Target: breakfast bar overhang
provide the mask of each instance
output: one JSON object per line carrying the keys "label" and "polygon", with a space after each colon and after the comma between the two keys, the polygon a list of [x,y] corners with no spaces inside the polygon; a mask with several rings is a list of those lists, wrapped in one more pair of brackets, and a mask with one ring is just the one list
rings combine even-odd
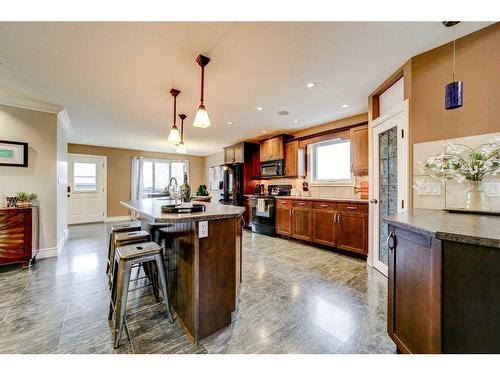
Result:
{"label": "breakfast bar overhang", "polygon": [[[241,216],[245,209],[241,207],[207,203],[202,203],[205,207],[204,212],[180,213],[163,213],[161,207],[174,202],[167,199],[139,199],[141,200],[121,201],[122,205],[139,215],[142,229],[150,233],[153,241],[157,242],[164,250],[167,272],[169,295],[173,311],[194,343],[210,335],[231,324],[232,313],[236,308],[241,282],[241,255],[242,243]],[[208,228],[208,234],[202,232],[206,224]]]}

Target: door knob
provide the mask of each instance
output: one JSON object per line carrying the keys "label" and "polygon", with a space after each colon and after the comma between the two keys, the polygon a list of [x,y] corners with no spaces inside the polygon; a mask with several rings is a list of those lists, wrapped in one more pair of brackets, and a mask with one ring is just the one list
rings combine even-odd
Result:
{"label": "door knob", "polygon": [[377,204],[378,202],[378,200],[376,199],[371,199],[370,202],[371,203]]}

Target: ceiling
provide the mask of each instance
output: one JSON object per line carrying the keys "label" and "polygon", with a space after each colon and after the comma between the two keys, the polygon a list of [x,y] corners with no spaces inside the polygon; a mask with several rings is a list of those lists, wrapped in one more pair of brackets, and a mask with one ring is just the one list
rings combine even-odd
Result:
{"label": "ceiling", "polygon": [[[154,23],[134,22],[16,23],[0,22],[0,94],[13,93],[66,108],[73,130],[70,142],[166,152],[173,152],[175,147],[167,142],[168,130],[172,123],[172,100],[168,90],[175,88],[181,90],[178,100],[178,113],[186,112],[185,141],[189,155],[207,155],[219,151],[221,147],[248,138],[259,136],[262,132],[291,131],[320,124],[367,111],[367,96],[410,57],[450,41],[453,37],[451,30],[444,28],[440,22],[169,22]],[[213,126],[207,129],[192,128],[192,122],[199,102],[200,70],[194,59],[201,53],[208,55],[212,60],[205,70],[205,103]],[[492,22],[463,22],[455,27],[455,36],[462,36],[486,26]],[[315,82],[315,88],[306,88],[307,82]],[[278,111],[289,111],[287,116],[278,115]],[[260,112],[255,109],[260,106],[265,108]]]}

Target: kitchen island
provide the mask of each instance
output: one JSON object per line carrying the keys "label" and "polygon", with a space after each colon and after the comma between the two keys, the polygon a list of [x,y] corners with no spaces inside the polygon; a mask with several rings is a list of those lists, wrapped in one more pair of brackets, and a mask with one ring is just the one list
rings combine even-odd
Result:
{"label": "kitchen island", "polygon": [[241,230],[243,207],[231,206],[209,203],[202,203],[205,207],[204,212],[182,213],[162,213],[162,206],[172,204],[172,200],[161,198],[156,199],[145,199],[120,202],[124,206],[140,215],[142,229],[150,232],[153,241],[157,242],[164,249],[171,304],[175,314],[195,344],[204,338],[231,324],[231,314],[235,311],[241,282],[241,248],[242,234]]}
{"label": "kitchen island", "polygon": [[438,210],[413,209],[384,219],[389,225],[389,237],[387,241],[389,250],[388,281],[388,333],[397,346],[399,352],[408,353],[500,353],[500,272],[500,216],[450,213]]}

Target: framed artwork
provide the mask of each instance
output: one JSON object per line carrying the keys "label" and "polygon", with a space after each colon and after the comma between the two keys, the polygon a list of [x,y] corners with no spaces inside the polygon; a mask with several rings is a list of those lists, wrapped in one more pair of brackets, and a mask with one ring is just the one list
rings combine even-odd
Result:
{"label": "framed artwork", "polygon": [[28,167],[28,143],[20,142],[8,141],[0,140],[0,166],[26,167]]}

